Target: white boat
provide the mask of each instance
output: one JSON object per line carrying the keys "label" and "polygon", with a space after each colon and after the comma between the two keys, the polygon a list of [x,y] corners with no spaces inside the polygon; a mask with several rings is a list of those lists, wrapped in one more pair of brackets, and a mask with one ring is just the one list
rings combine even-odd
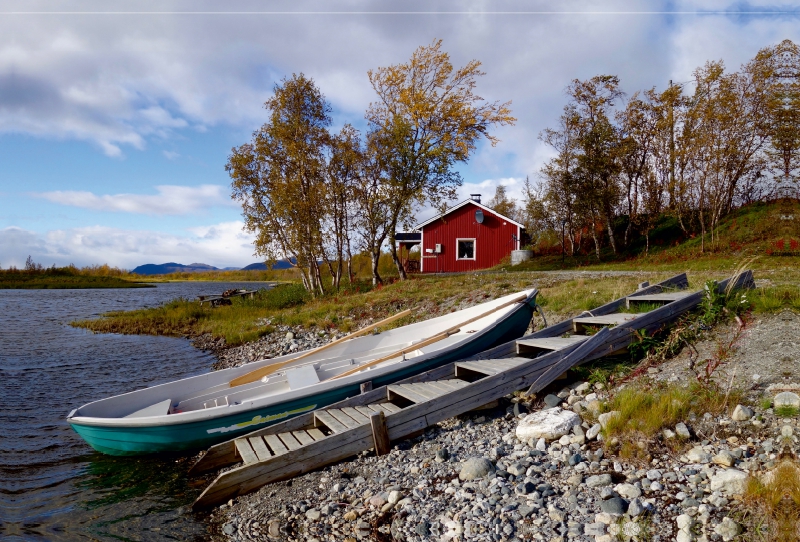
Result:
{"label": "white boat", "polygon": [[360,393],[361,384],[370,381],[376,388],[475,354],[523,335],[531,320],[538,291],[534,289],[513,294],[463,310],[379,333],[360,336],[310,351],[292,354],[171,382],[92,402],[73,410],[66,419],[95,450],[112,455],[132,455],[203,448],[305,412],[320,408]]}

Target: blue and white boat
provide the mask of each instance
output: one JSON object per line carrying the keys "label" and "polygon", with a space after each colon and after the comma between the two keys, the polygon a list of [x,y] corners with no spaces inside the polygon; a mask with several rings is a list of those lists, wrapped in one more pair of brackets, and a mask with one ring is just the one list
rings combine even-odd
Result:
{"label": "blue and white boat", "polygon": [[[94,450],[113,455],[132,455],[201,449],[296,415],[329,405],[360,393],[361,384],[369,381],[376,388],[469,356],[522,336],[530,323],[535,306],[537,289],[517,293],[452,313],[379,333],[356,337],[326,348],[304,353],[295,353],[163,384],[91,402],[72,411],[66,419]],[[270,365],[279,366],[278,370],[254,381],[231,387],[231,383],[255,371],[269,372]]]}

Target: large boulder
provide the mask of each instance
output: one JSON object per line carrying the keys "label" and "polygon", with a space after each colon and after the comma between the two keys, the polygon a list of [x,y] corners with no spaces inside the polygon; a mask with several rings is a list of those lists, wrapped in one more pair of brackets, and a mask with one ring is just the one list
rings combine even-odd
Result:
{"label": "large boulder", "polygon": [[516,429],[516,435],[519,440],[524,441],[543,438],[547,440],[554,440],[568,434],[572,428],[581,424],[581,418],[573,412],[557,408],[553,408],[530,414],[521,420]]}
{"label": "large boulder", "polygon": [[733,468],[728,468],[720,471],[710,477],[710,487],[711,491],[719,491],[725,495],[730,496],[740,495],[745,492],[748,474],[740,470]]}

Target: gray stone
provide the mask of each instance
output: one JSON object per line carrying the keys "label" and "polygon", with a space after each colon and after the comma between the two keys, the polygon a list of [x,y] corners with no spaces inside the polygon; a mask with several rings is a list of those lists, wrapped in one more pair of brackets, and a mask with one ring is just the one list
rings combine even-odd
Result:
{"label": "gray stone", "polygon": [[559,438],[564,435],[568,434],[573,427],[581,424],[581,420],[579,416],[573,412],[556,408],[536,412],[530,414],[520,421],[516,429],[516,435],[519,440],[524,441],[535,439],[543,438],[547,440],[554,440]]}
{"label": "gray stone", "polygon": [[628,508],[628,502],[623,499],[619,497],[615,497],[602,501],[600,504],[601,511],[610,514],[614,514],[621,515],[625,514]]}
{"label": "gray stone", "polygon": [[544,402],[547,406],[552,408],[557,406],[561,404],[562,403],[562,399],[557,396],[552,394],[548,394],[544,399]]}
{"label": "gray stone", "polygon": [[448,449],[446,448],[442,448],[436,451],[435,460],[438,463],[442,463],[448,461],[450,457],[450,454]]}
{"label": "gray stone", "polygon": [[418,523],[415,527],[414,532],[418,535],[422,537],[427,537],[431,534],[428,522],[424,519]]}
{"label": "gray stone", "polygon": [[234,534],[235,530],[235,526],[234,525],[230,523],[226,523],[223,527],[222,529],[224,534],[229,535],[229,536]]}
{"label": "gray stone", "polygon": [[728,542],[732,540],[740,534],[742,530],[739,524],[730,518],[726,516],[719,525],[715,526],[714,531],[717,534],[722,537],[723,541]]}
{"label": "gray stone", "polygon": [[495,471],[495,467],[489,459],[481,457],[474,457],[467,459],[463,464],[458,478],[463,481],[468,480],[473,480],[485,477],[490,473]]}
{"label": "gray stone", "polygon": [[731,416],[731,419],[735,421],[744,421],[748,420],[753,417],[754,411],[750,408],[740,404],[735,407]]}
{"label": "gray stone", "polygon": [[635,498],[630,501],[627,512],[631,517],[636,517],[642,514],[645,510],[645,509],[642,503],[638,498]]}
{"label": "gray stone", "polygon": [[641,490],[633,484],[625,483],[616,485],[614,489],[621,496],[628,499],[633,499],[637,498],[641,496]]}
{"label": "gray stone", "polygon": [[690,432],[687,426],[683,422],[679,422],[675,427],[675,432],[678,437],[685,439],[689,439],[691,436]]}
{"label": "gray stone", "polygon": [[403,494],[399,491],[395,490],[389,493],[387,501],[392,504],[396,504],[403,498]]}
{"label": "gray stone", "polygon": [[782,408],[789,408],[800,409],[800,396],[792,392],[786,391],[777,394],[774,398],[773,405],[775,409]]}
{"label": "gray stone", "polygon": [[287,340],[291,340],[295,339],[295,335],[292,331],[288,331],[290,332],[287,332],[286,337]]}
{"label": "gray stone", "polygon": [[587,440],[592,440],[596,438],[601,431],[602,430],[602,426],[598,423],[596,423],[590,428],[586,431],[586,436]]}
{"label": "gray stone", "polygon": [[702,447],[693,447],[686,455],[689,463],[702,464],[708,464],[711,460],[711,455],[706,452]]}
{"label": "gray stone", "polygon": [[307,510],[305,514],[306,518],[310,520],[311,521],[316,521],[320,519],[321,515],[321,511],[315,508],[314,508]]}
{"label": "gray stone", "polygon": [[601,487],[610,485],[612,482],[612,478],[610,474],[601,474],[588,477],[585,482],[588,487]]}
{"label": "gray stone", "polygon": [[729,468],[721,471],[710,477],[710,486],[711,491],[718,491],[724,495],[731,496],[740,495],[744,493],[748,476],[745,472],[733,468]]}
{"label": "gray stone", "polygon": [[734,456],[727,450],[722,450],[712,458],[712,462],[715,464],[721,465],[725,467],[730,467],[734,465],[736,460]]}
{"label": "gray stone", "polygon": [[579,454],[574,454],[568,458],[568,463],[570,466],[574,466],[582,462],[583,460],[582,456]]}
{"label": "gray stone", "polygon": [[662,471],[657,469],[651,469],[646,472],[646,477],[650,480],[660,480],[662,477]]}

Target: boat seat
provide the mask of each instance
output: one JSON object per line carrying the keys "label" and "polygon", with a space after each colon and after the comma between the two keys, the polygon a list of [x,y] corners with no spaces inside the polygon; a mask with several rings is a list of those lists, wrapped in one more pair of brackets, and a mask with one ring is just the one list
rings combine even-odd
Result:
{"label": "boat seat", "polygon": [[285,371],[285,375],[291,390],[294,390],[306,387],[320,382],[318,374],[313,365],[305,365],[289,369]]}
{"label": "boat seat", "polygon": [[124,416],[126,418],[134,418],[145,417],[160,416],[169,414],[170,408],[172,403],[171,399],[167,399],[146,407]]}

